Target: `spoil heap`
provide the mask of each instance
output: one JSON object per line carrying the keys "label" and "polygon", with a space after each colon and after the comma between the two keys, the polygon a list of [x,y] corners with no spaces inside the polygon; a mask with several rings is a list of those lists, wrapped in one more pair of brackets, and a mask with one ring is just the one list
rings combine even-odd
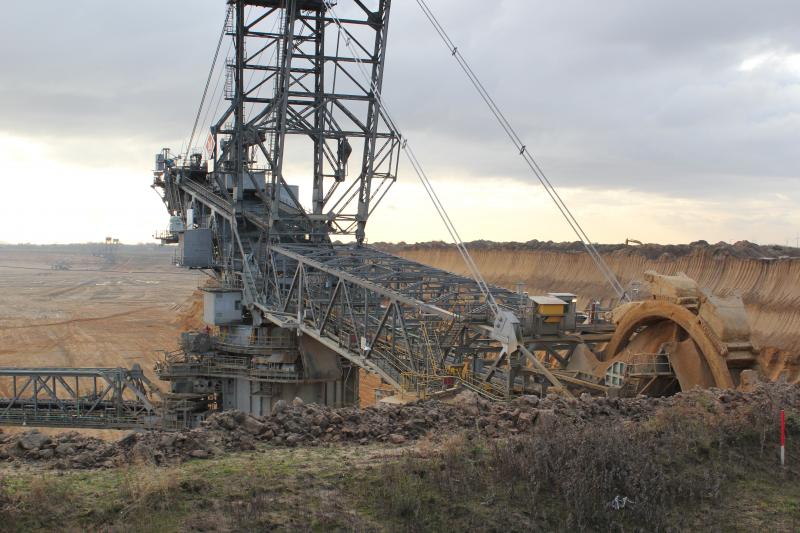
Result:
{"label": "spoil heap", "polygon": [[404,405],[378,405],[364,409],[352,408],[330,408],[295,400],[291,405],[279,401],[270,417],[255,417],[236,410],[213,415],[200,428],[178,432],[150,432],[132,433],[117,442],[108,442],[71,432],[51,438],[35,430],[15,435],[0,434],[0,460],[16,463],[32,463],[55,469],[111,468],[135,461],[144,461],[160,465],[177,463],[192,458],[202,459],[228,452],[254,449],[260,444],[289,447],[352,444],[386,443],[399,445],[425,437],[436,439],[464,430],[474,431],[486,437],[498,439],[546,429],[553,430],[566,424],[579,425],[646,421],[660,413],[700,407],[712,415],[771,417],[782,407],[796,418],[800,412],[800,387],[779,383],[761,384],[752,392],[713,389],[692,391],[665,398],[640,397],[624,399],[594,397],[584,394],[578,399],[565,399],[551,394],[544,398],[524,396],[508,404],[491,403],[466,390],[447,400],[426,400]]}

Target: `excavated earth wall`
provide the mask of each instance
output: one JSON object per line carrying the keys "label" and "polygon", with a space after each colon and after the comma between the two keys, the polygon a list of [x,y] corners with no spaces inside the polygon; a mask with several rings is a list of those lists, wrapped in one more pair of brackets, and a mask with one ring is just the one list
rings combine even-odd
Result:
{"label": "excavated earth wall", "polygon": [[[625,288],[642,281],[644,272],[651,269],[667,275],[683,272],[697,281],[702,288],[720,296],[739,292],[745,302],[754,342],[760,351],[761,363],[768,377],[775,379],[782,373],[791,381],[800,382],[800,249],[774,246],[766,247],[746,242],[712,245],[702,241],[689,245],[664,246],[660,245],[629,246],[621,245],[600,245],[600,252]],[[578,243],[495,243],[480,241],[467,245],[481,271],[488,282],[513,289],[521,282],[530,294],[553,292],[572,292],[579,296],[579,309],[591,299],[600,299],[605,306],[612,303],[614,295],[589,256]],[[438,242],[417,244],[377,244],[380,248],[397,255],[442,269],[468,275],[462,259],[453,246]]]}

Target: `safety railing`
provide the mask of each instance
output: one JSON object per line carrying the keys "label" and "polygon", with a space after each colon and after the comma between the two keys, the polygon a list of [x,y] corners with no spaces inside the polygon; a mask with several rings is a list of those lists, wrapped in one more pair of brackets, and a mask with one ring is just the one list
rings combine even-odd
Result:
{"label": "safety railing", "polygon": [[276,365],[255,363],[249,357],[242,357],[214,355],[215,356],[191,357],[182,360],[167,362],[159,362],[155,368],[156,374],[162,379],[170,379],[197,376],[220,377],[249,377],[271,381],[292,382],[302,381],[304,377],[300,371],[281,368]]}
{"label": "safety railing", "polygon": [[296,344],[291,340],[287,338],[275,339],[276,338],[266,339],[261,339],[253,335],[247,336],[246,342],[241,342],[241,337],[235,335],[227,334],[223,331],[219,331],[216,335],[212,335],[211,340],[214,346],[228,346],[253,347],[279,349],[291,349],[296,348]]}
{"label": "safety railing", "polygon": [[446,375],[416,373],[414,372],[403,372],[401,375],[401,386],[404,392],[410,393],[421,399],[425,398],[451,390],[457,387],[460,381],[458,377]]}
{"label": "safety railing", "polygon": [[177,243],[179,239],[179,235],[177,231],[164,230],[160,230],[155,232],[153,236],[155,240],[160,240],[166,243]]}
{"label": "safety railing", "polygon": [[667,376],[675,375],[668,354],[660,353],[637,353],[627,365],[627,373],[629,377],[644,377]]}
{"label": "safety railing", "polygon": [[160,418],[151,413],[142,412],[138,414],[121,413],[115,408],[100,409],[85,413],[73,408],[66,411],[53,409],[35,408],[31,406],[5,406],[9,402],[0,400],[0,405],[4,405],[0,419],[0,424],[19,426],[74,427],[95,428],[122,429],[154,426],[158,425]]}

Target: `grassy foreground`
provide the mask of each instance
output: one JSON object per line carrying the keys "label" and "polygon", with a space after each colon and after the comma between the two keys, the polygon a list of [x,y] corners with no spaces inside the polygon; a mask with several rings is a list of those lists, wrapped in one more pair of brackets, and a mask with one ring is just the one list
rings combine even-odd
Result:
{"label": "grassy foreground", "polygon": [[[449,530],[512,531],[580,529],[585,530],[642,529],[650,531],[670,528],[723,531],[797,531],[800,521],[800,484],[795,472],[780,473],[764,464],[730,465],[721,483],[705,463],[696,464],[679,507],[664,507],[662,515],[649,524],[641,522],[635,494],[623,509],[606,508],[598,515],[583,516],[575,504],[550,492],[530,492],[517,475],[501,481],[492,479],[500,465],[485,465],[501,457],[462,436],[445,444],[445,455],[433,450],[407,450],[401,455],[381,447],[280,449],[238,453],[205,461],[196,460],[169,469],[140,465],[114,470],[15,473],[4,475],[4,500],[0,530],[119,531],[442,531]],[[595,480],[572,479],[577,492],[593,498]],[[597,504],[610,504],[615,496],[610,493]],[[691,494],[699,486],[707,493]],[[452,446],[475,446],[453,451]]]}
{"label": "grassy foreground", "polygon": [[[531,434],[490,441],[473,432],[458,433],[400,448],[385,444],[287,448],[267,447],[164,468],[139,463],[120,469],[73,471],[0,470],[0,531],[462,531],[665,531],[688,530],[719,531],[800,531],[800,456],[790,448],[790,469],[777,466],[773,413],[763,409],[725,414],[712,405],[698,405],[663,411],[643,422],[567,423],[557,418],[546,420]],[[790,444],[800,442],[800,417],[794,412],[789,413]]]}

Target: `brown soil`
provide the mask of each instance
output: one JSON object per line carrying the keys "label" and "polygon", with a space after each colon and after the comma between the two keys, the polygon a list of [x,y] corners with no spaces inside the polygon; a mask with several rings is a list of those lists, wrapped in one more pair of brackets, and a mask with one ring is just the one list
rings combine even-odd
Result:
{"label": "brown soil", "polygon": [[386,387],[386,385],[382,385],[382,381],[379,376],[367,372],[362,369],[359,369],[359,402],[360,406],[364,407],[372,405],[376,403],[376,391]]}
{"label": "brown soil", "polygon": [[[202,275],[171,267],[172,248],[122,246],[116,265],[106,265],[102,259],[92,256],[90,247],[77,245],[57,247],[0,246],[0,365],[12,367],[129,367],[137,362],[149,373],[161,350],[176,349],[179,333],[185,326],[197,325],[199,302],[191,297]],[[67,260],[73,269],[64,271],[50,269],[52,263]]]}

